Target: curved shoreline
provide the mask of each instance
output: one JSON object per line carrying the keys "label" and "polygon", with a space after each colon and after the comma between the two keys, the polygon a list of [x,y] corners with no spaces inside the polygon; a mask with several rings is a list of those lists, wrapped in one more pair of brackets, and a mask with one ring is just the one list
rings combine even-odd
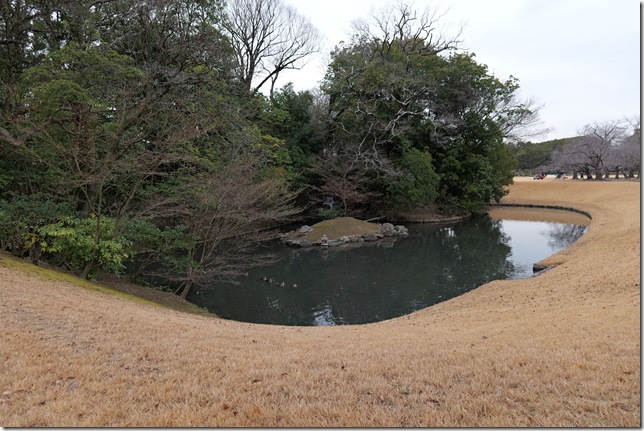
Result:
{"label": "curved shoreline", "polygon": [[291,327],[249,324],[181,313],[81,289],[66,281],[38,277],[0,263],[0,311],[3,315],[0,412],[4,426],[113,426],[390,427],[413,426],[430,427],[605,426],[640,427],[640,183],[624,182],[516,182],[501,203],[571,207],[593,215],[588,232],[574,244],[542,262],[556,267],[533,279],[493,281],[461,296],[402,317],[373,324],[330,327]]}
{"label": "curved shoreline", "polygon": [[537,221],[566,223],[571,224],[579,224],[589,226],[592,221],[592,216],[588,212],[569,207],[546,205],[540,205],[522,204],[518,203],[516,204],[501,204],[491,205],[487,212],[488,216],[498,219],[507,219]]}

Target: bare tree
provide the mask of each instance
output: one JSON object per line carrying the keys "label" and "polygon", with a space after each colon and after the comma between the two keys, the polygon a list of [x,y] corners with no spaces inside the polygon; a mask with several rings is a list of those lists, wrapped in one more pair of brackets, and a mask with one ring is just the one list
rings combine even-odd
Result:
{"label": "bare tree", "polygon": [[[455,34],[451,35],[439,25],[450,10],[441,10],[428,7],[421,12],[416,10],[403,0],[396,0],[371,15],[371,23],[364,20],[355,21],[352,25],[356,38],[364,40],[375,40],[381,42],[381,53],[384,55],[390,51],[395,44],[400,44],[400,50],[404,53],[412,52],[416,55],[432,55],[459,49],[462,42],[460,38],[463,31],[463,26],[457,29]],[[540,112],[543,106],[533,98],[521,99],[513,89],[518,89],[518,79],[511,77],[507,83],[513,91],[509,92],[498,92],[493,101],[485,100],[471,107],[472,110],[498,124],[505,139],[511,142],[515,142],[544,135],[549,132],[549,128],[542,127]],[[438,128],[451,127],[459,121],[452,115],[433,116],[432,120]],[[408,94],[400,100],[402,106],[409,107],[411,101],[427,94],[431,83],[427,82],[427,87],[416,93]],[[407,115],[425,115],[425,109],[420,112],[403,111],[398,112],[389,125],[393,128]]]}
{"label": "bare tree", "polygon": [[273,227],[298,212],[292,205],[295,194],[287,191],[281,179],[273,178],[263,178],[256,158],[247,154],[232,154],[229,161],[187,183],[159,204],[155,211],[164,209],[163,217],[180,222],[184,229],[181,238],[163,259],[167,266],[164,270],[147,270],[145,274],[162,276],[166,280],[180,284],[177,290],[184,299],[193,286],[219,278],[228,278],[244,274],[249,268],[273,261],[273,256],[253,253],[260,243],[276,236]]}
{"label": "bare tree", "polygon": [[428,7],[421,12],[417,11],[410,5],[400,0],[388,4],[378,11],[371,13],[370,20],[357,20],[352,23],[352,28],[354,32],[354,38],[364,40],[376,40],[381,42],[382,53],[386,54],[392,48],[393,44],[398,42],[402,43],[401,51],[406,52],[412,51],[418,53],[429,55],[434,55],[444,51],[457,49],[460,44],[461,28],[455,36],[448,36],[445,31],[438,27],[438,23],[448,12]]}
{"label": "bare tree", "polygon": [[641,140],[640,129],[637,129],[637,131],[623,142],[621,150],[623,152],[624,162],[624,167],[627,172],[628,178],[635,178],[635,172],[637,172],[637,178],[640,178],[641,166]]}
{"label": "bare tree", "polygon": [[623,121],[608,121],[608,122],[588,124],[579,131],[579,136],[563,147],[554,151],[552,155],[553,167],[563,171],[572,170],[574,180],[579,173],[586,175],[588,179],[592,179],[594,174],[596,180],[602,179],[606,168],[610,166],[616,148],[624,137],[627,129]]}
{"label": "bare tree", "polygon": [[322,185],[311,187],[324,195],[336,196],[340,201],[344,215],[358,215],[362,206],[380,195],[369,191],[366,185],[368,180],[364,166],[356,159],[355,154],[343,152],[339,153],[335,150],[325,150],[324,154],[317,156],[315,161],[311,165],[309,170],[318,176],[322,181]]}
{"label": "bare tree", "polygon": [[615,174],[615,178],[618,179],[621,172],[625,178],[635,178],[635,171],[639,174],[641,163],[641,137],[639,116],[634,118],[624,120],[633,128],[633,132],[629,135],[625,136],[617,142],[608,158],[607,164]]}
{"label": "bare tree", "polygon": [[540,117],[540,113],[544,105],[537,102],[535,98],[530,98],[522,100],[514,93],[504,98],[500,98],[497,102],[496,109],[490,113],[489,117],[499,125],[505,140],[513,143],[525,141],[527,139],[539,137],[548,133],[553,129],[542,126],[543,122]]}
{"label": "bare tree", "polygon": [[619,152],[623,154],[624,164],[624,168],[628,170],[628,177],[633,179],[637,171],[637,178],[640,178],[641,164],[641,147],[642,143],[641,136],[641,127],[640,116],[636,115],[625,120],[633,129],[632,135],[624,138],[620,144]]}
{"label": "bare tree", "polygon": [[576,138],[568,144],[564,146],[556,148],[551,155],[551,163],[549,167],[560,172],[572,172],[572,179],[578,179],[580,175],[591,175],[587,163],[587,159],[579,148],[581,146],[580,139]]}
{"label": "bare tree", "polygon": [[227,18],[222,25],[230,39],[239,63],[238,77],[245,90],[250,94],[256,94],[265,84],[270,83],[270,95],[272,96],[277,79],[283,70],[302,68],[306,57],[320,49],[321,41],[321,34],[306,18],[298,13],[295,8],[284,4],[281,0],[231,0],[228,5]]}

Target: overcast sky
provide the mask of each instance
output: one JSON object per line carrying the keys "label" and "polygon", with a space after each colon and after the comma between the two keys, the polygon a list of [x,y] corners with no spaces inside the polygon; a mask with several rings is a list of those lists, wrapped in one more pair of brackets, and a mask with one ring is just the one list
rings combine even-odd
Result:
{"label": "overcast sky", "polygon": [[[627,116],[640,115],[640,2],[635,0],[416,0],[412,4],[421,11],[428,7],[448,11],[438,24],[455,32],[463,25],[462,50],[475,53],[477,61],[487,65],[491,73],[501,79],[507,79],[511,74],[520,80],[522,98],[533,97],[544,106],[541,115],[543,126],[554,129],[548,134],[532,140],[537,141],[574,136],[579,129],[588,123],[617,120]],[[298,92],[317,87],[324,74],[329,52],[342,40],[350,40],[350,23],[356,19],[368,17],[370,12],[389,4],[389,0],[285,0],[296,8],[324,35],[326,44],[321,53],[312,58],[302,70],[285,73],[278,82],[280,86],[291,80]]]}

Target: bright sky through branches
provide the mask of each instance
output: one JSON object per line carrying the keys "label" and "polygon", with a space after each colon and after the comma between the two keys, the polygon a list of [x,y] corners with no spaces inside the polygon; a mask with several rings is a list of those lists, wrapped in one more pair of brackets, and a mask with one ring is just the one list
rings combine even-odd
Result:
{"label": "bright sky through branches", "polygon": [[[541,116],[545,126],[554,130],[547,135],[533,140],[537,141],[574,136],[587,123],[617,120],[627,116],[640,115],[640,1],[632,0],[445,0],[439,2],[425,0],[416,0],[413,5],[421,11],[428,6],[448,11],[438,24],[455,33],[464,23],[462,50],[475,53],[477,61],[487,65],[492,73],[503,80],[512,75],[520,80],[522,98],[534,97],[544,106]],[[349,40],[350,23],[355,19],[368,17],[369,12],[387,4],[390,0],[325,0],[321,2],[305,0],[287,0],[312,22],[326,37],[326,48],[301,70],[284,73],[277,85],[292,81],[298,91],[317,87],[324,74],[329,52],[342,40]]]}

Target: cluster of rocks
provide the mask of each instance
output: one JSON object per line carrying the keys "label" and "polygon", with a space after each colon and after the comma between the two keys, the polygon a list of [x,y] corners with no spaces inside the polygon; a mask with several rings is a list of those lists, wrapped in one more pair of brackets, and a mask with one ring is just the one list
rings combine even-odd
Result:
{"label": "cluster of rocks", "polygon": [[356,235],[348,235],[342,236],[336,239],[330,239],[324,234],[318,241],[312,241],[297,238],[313,232],[314,228],[306,225],[295,231],[284,235],[281,240],[289,246],[306,248],[315,246],[326,247],[335,247],[350,243],[373,242],[386,237],[392,237],[407,236],[408,232],[407,227],[400,225],[395,225],[388,223],[383,223],[380,227],[379,231],[372,233],[367,233]]}

